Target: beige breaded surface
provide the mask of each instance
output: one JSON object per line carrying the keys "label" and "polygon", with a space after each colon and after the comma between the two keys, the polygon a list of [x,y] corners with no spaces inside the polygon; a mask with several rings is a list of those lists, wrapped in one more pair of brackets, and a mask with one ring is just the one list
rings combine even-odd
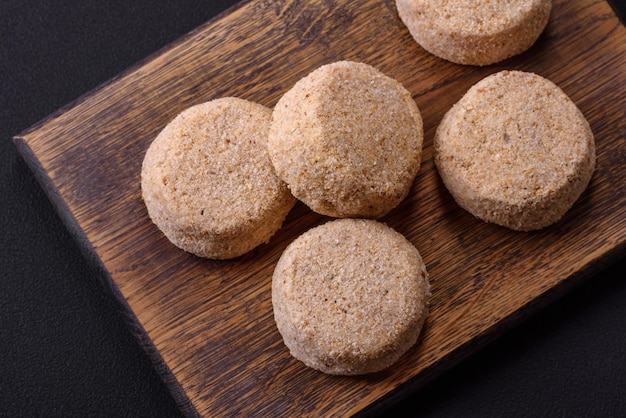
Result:
{"label": "beige breaded surface", "polygon": [[400,203],[407,195],[420,166],[423,140],[423,131],[421,115],[411,95],[400,83],[367,64],[348,61],[342,61],[321,66],[300,80],[280,98],[273,111],[268,146],[271,160],[278,174],[288,185],[293,195],[318,213],[336,217],[359,217],[376,218],[384,215]]}
{"label": "beige breaded surface", "polygon": [[455,63],[471,65],[489,65],[524,52],[534,44],[547,25],[552,5],[550,0],[396,0],[396,6],[401,19],[415,40],[425,49],[435,55]]}
{"label": "beige breaded surface", "polygon": [[595,146],[593,134],[587,121],[575,104],[558,86],[536,74],[518,71],[503,71],[487,77],[476,84],[446,113],[437,129],[434,140],[435,162],[444,183],[458,204],[478,218],[517,230],[533,230],[545,227],[559,220],[571,207],[588,185],[595,167]]}
{"label": "beige breaded surface", "polygon": [[181,113],[160,132],[145,154],[141,175],[142,196],[152,220],[173,244],[200,257],[219,259],[234,258],[267,241],[280,227],[287,214],[295,203],[285,184],[276,176],[267,153],[267,138],[272,110],[261,105],[237,98],[228,97],[218,99],[191,107]]}
{"label": "beige breaded surface", "polygon": [[416,343],[428,312],[429,282],[426,268],[418,251],[405,237],[386,225],[375,220],[355,219],[337,219],[309,230],[292,242],[283,253],[275,268],[272,281],[272,299],[275,321],[285,343],[292,355],[308,366],[329,374],[342,375],[355,375],[379,371],[393,364]]}

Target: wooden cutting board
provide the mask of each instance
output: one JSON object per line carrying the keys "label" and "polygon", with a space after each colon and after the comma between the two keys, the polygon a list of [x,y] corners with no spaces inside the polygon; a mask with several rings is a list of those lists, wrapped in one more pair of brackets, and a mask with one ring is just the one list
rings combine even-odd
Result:
{"label": "wooden cutting board", "polygon": [[[624,253],[626,246],[626,31],[604,0],[556,0],[546,31],[529,51],[499,64],[482,68],[456,65],[434,57],[419,47],[399,20],[393,0],[314,1],[260,0],[242,3],[17,136],[14,141],[90,259],[100,268],[104,285],[119,302],[134,332],[187,414],[207,416],[342,416],[376,411],[419,387],[597,270]],[[412,93],[425,121],[424,161],[407,200],[382,220],[402,233],[421,251],[432,280],[431,312],[419,342],[399,362],[384,372],[362,377],[332,377],[312,370],[290,357],[275,326],[272,315],[270,283],[274,265],[288,243],[307,229],[328,220],[298,203],[272,241],[235,260],[219,262],[197,258],[173,247],[150,221],[140,197],[139,173],[144,153],[156,134],[177,114],[188,106],[223,96],[236,96],[272,106],[296,81],[320,65],[344,59],[366,62],[399,81]],[[572,98],[590,122],[597,143],[597,169],[587,190],[561,222],[538,232],[521,233],[478,221],[455,204],[438,177],[432,158],[432,136],[442,116],[476,81],[503,68],[535,72],[555,82]]]}

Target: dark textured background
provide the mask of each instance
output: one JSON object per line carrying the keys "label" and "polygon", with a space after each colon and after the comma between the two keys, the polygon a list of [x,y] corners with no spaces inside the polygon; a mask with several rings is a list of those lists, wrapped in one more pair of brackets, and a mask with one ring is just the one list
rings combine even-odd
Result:
{"label": "dark textured background", "polygon": [[[233,1],[168,0],[155,2],[146,0],[119,0],[98,2],[17,0],[0,0],[0,417],[174,417],[180,414],[172,399],[97,280],[95,271],[90,268],[11,142],[11,137],[226,9]],[[402,406],[416,415],[435,417],[502,417],[520,416],[615,417],[626,415],[626,261],[622,258],[557,301],[404,401]],[[626,0],[612,0],[622,10],[626,9]]]}

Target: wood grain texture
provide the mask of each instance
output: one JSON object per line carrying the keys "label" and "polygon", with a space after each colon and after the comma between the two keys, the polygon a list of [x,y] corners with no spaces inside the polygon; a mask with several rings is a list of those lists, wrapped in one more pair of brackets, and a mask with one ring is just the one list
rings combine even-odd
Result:
{"label": "wood grain texture", "polygon": [[[107,283],[126,309],[134,331],[172,387],[185,412],[207,416],[342,416],[372,412],[423,384],[557,296],[624,252],[626,240],[626,31],[605,1],[556,0],[546,31],[529,51],[496,65],[480,68],[451,64],[425,52],[414,42],[398,17],[393,0],[318,1],[260,0],[240,4],[16,137],[15,142],[91,259],[100,264]],[[401,82],[413,95],[424,119],[425,137],[423,163],[408,198],[383,219],[415,244],[427,265],[432,283],[431,313],[418,344],[389,370],[362,377],[332,377],[307,368],[289,355],[273,322],[270,289],[273,267],[287,244],[306,230],[327,220],[298,203],[272,241],[237,259],[219,262],[200,259],[174,248],[151,222],[141,200],[139,176],[143,154],[156,135],[177,113],[194,104],[224,96],[235,96],[271,106],[299,79],[322,64],[344,59],[366,62]],[[432,136],[442,116],[476,81],[503,68],[535,72],[555,82],[572,98],[589,121],[596,138],[597,168],[589,187],[560,223],[540,231],[522,234],[476,220],[456,205],[438,177],[432,158]]]}

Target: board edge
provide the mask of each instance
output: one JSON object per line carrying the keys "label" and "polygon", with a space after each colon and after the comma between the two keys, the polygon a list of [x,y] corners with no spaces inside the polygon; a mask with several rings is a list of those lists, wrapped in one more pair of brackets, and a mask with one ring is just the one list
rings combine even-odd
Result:
{"label": "board edge", "polygon": [[13,142],[24,138],[31,133],[36,131],[58,117],[77,107],[100,91],[124,78],[133,74],[140,68],[157,58],[166,52],[172,50],[185,43],[189,39],[199,34],[207,27],[229,15],[235,10],[237,10],[253,0],[241,0],[184,34],[166,44],[144,57],[115,75],[96,85],[89,89],[78,97],[72,100],[18,133],[13,138]]}
{"label": "board edge", "polygon": [[135,339],[141,349],[146,355],[165,386],[184,416],[196,418],[200,415],[190,398],[186,395],[182,386],[163,358],[130,306],[82,229],[45,170],[24,138],[18,135],[13,137],[12,140],[21,156],[51,203],[62,222],[67,229],[77,245],[80,252],[90,268],[94,271],[105,295],[111,299],[126,327]]}
{"label": "board edge", "polygon": [[475,338],[467,341],[462,345],[436,361],[417,376],[404,382],[396,388],[371,403],[363,409],[351,416],[358,418],[376,417],[389,412],[395,405],[411,396],[431,382],[482,350],[533,317],[539,314],[551,305],[564,297],[599,272],[626,258],[626,240],[616,245],[608,251],[589,261],[585,266],[532,300],[500,321],[494,326]]}

